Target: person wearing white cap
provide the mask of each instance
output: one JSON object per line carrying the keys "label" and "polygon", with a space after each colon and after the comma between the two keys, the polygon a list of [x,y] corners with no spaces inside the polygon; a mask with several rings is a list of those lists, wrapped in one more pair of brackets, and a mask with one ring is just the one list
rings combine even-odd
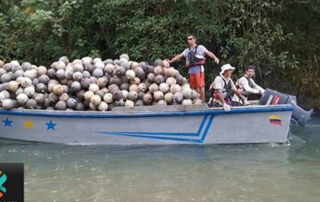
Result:
{"label": "person wearing white cap", "polygon": [[[251,65],[250,65],[246,67],[246,74],[236,81],[236,86],[242,95],[243,95],[249,100],[251,96],[249,95],[259,95],[255,97],[260,97],[264,92],[265,90],[254,82],[253,78],[255,73],[255,67]],[[239,100],[238,96],[234,96],[232,100],[238,102]]]}
{"label": "person wearing white cap", "polygon": [[231,78],[232,73],[235,69],[235,67],[234,67],[229,64],[224,64],[221,68],[220,76],[219,74],[212,83],[210,87],[211,90],[212,88],[212,95],[211,102],[212,106],[223,106],[224,110],[226,111],[230,111],[231,100],[232,100],[231,96],[232,91],[234,93],[243,101],[244,105],[247,105],[248,103],[245,98],[246,97],[242,96],[240,92],[238,91]]}
{"label": "person wearing white cap", "polygon": [[187,40],[189,48],[185,49],[181,54],[175,56],[175,57],[167,61],[171,64],[177,61],[183,57],[187,58],[186,59],[186,66],[188,69],[188,73],[190,77],[190,86],[197,91],[200,95],[202,102],[205,102],[205,84],[204,71],[205,57],[203,56],[207,55],[214,60],[216,64],[219,64],[219,60],[212,52],[208,50],[202,45],[197,45],[196,42],[196,36],[193,34],[189,34],[187,38]]}

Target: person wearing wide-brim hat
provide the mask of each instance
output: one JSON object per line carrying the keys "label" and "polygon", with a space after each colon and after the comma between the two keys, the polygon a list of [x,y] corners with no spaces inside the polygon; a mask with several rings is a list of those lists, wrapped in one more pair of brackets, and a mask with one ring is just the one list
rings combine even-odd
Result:
{"label": "person wearing wide-brim hat", "polygon": [[235,67],[234,67],[229,64],[226,64],[221,67],[221,70],[220,75],[217,76],[210,86],[210,88],[212,92],[212,97],[210,101],[209,102],[212,106],[219,107],[223,107],[225,111],[230,111],[230,107],[232,98],[232,93],[235,93],[242,101],[244,105],[248,105],[248,103],[245,98],[246,97],[242,96],[240,92],[238,91],[231,78],[232,73],[235,69]]}

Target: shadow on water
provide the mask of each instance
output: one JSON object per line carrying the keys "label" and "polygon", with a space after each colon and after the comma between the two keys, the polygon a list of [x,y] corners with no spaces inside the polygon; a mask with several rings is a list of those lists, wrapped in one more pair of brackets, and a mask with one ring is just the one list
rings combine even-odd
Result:
{"label": "shadow on water", "polygon": [[319,150],[320,136],[319,131],[320,119],[316,119],[304,128],[292,128],[290,138],[290,145],[265,144],[257,145],[189,145],[157,146],[73,146],[52,144],[17,142],[2,140],[0,144],[0,162],[25,162],[25,189],[26,201],[158,201],[272,201],[317,201],[320,196],[320,170],[320,159]]}

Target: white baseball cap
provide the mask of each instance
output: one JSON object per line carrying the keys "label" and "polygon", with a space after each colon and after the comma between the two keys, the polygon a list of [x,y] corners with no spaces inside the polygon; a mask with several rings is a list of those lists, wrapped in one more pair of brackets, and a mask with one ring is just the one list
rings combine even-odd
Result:
{"label": "white baseball cap", "polygon": [[221,71],[220,74],[222,74],[227,70],[235,70],[235,67],[234,67],[229,64],[226,64],[221,67]]}

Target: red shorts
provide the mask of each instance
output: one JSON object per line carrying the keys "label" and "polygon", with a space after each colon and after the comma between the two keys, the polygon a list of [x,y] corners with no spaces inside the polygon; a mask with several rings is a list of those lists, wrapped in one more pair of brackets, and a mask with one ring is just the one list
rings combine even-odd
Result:
{"label": "red shorts", "polygon": [[190,86],[193,88],[200,88],[205,86],[204,72],[199,72],[201,73],[194,74],[190,74]]}

